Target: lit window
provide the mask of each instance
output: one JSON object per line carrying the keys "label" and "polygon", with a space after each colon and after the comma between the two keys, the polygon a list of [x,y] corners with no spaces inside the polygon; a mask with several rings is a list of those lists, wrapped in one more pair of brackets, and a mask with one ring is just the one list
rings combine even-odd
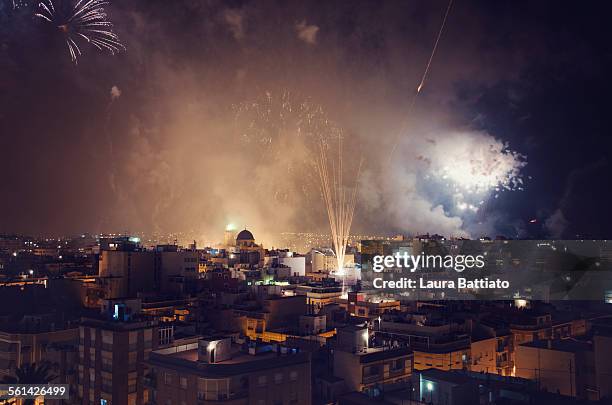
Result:
{"label": "lit window", "polygon": [[259,376],[258,379],[258,385],[261,386],[265,386],[267,383],[267,378],[264,374],[264,376]]}

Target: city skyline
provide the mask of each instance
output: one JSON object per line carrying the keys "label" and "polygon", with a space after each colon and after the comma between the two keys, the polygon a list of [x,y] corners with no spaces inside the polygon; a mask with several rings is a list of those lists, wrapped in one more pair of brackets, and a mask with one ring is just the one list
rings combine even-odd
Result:
{"label": "city skyline", "polygon": [[398,405],[612,405],[612,191],[610,106],[612,54],[609,2],[453,0],[0,0],[0,405]]}

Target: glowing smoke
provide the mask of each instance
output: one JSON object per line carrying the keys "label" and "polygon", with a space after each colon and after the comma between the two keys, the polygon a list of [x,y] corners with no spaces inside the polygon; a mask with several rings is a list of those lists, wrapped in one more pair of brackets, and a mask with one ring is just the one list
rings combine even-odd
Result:
{"label": "glowing smoke", "polygon": [[503,190],[522,190],[523,182],[520,171],[526,164],[525,157],[509,149],[507,145],[485,133],[475,132],[451,132],[423,144],[422,153],[419,157],[433,177],[446,185],[450,191],[467,198],[471,196],[481,196],[485,197]]}
{"label": "glowing smoke", "polygon": [[224,19],[229,29],[233,36],[237,40],[241,40],[244,36],[244,32],[243,17],[242,13],[238,10],[232,9],[227,9],[224,13]]}
{"label": "glowing smoke", "polygon": [[[91,163],[91,173],[72,171],[70,185],[98,181],[84,191],[93,204],[92,213],[109,218],[102,231],[149,230],[195,232],[201,240],[222,240],[224,228],[229,221],[252,230],[258,240],[278,247],[278,234],[285,231],[328,231],[327,219],[306,139],[312,123],[325,122],[317,106],[323,106],[327,116],[345,130],[347,166],[363,147],[365,158],[353,228],[355,233],[434,232],[451,235],[467,234],[483,203],[513,187],[523,159],[509,151],[495,135],[468,130],[458,131],[465,123],[446,101],[457,101],[452,85],[458,80],[486,77],[490,65],[483,62],[472,35],[459,38],[449,35],[458,54],[441,48],[436,55],[435,69],[420,96],[409,130],[402,134],[392,167],[385,167],[391,141],[405,116],[408,99],[402,89],[413,89],[423,73],[423,64],[431,53],[431,41],[406,41],[402,35],[401,47],[392,42],[376,41],[381,31],[405,28],[405,12],[384,17],[395,21],[376,20],[358,9],[362,23],[356,33],[343,33],[334,28],[334,20],[319,16],[316,23],[330,30],[324,41],[302,13],[289,14],[283,8],[247,5],[226,11],[194,1],[198,8],[182,33],[194,33],[192,37],[177,35],[175,24],[165,25],[144,11],[146,24],[122,24],[122,36],[131,44],[122,64],[108,65],[123,91],[109,91],[109,82],[96,78],[87,86],[100,86],[113,103],[112,118],[90,130],[95,139],[109,139],[103,158]],[[436,10],[427,38],[434,38],[441,22]],[[440,122],[440,127],[423,131],[416,127]],[[300,41],[317,44],[315,49],[295,45]],[[76,129],[69,133],[71,145],[80,134]],[[405,29],[422,30],[424,25],[416,22]],[[312,27],[302,37],[294,22],[304,28]],[[100,151],[100,143],[88,142],[87,147]],[[120,13],[118,21],[135,18]],[[178,16],[162,14],[165,22]],[[89,216],[79,224],[89,225]],[[70,201],[81,195],[72,193]]]}
{"label": "glowing smoke", "polygon": [[309,45],[315,45],[317,41],[317,35],[319,31],[319,27],[315,25],[308,25],[305,20],[296,24],[296,30],[298,38],[304,42]]}
{"label": "glowing smoke", "polygon": [[111,102],[117,99],[121,96],[121,90],[115,85],[113,85],[110,90]]}
{"label": "glowing smoke", "polygon": [[[488,200],[496,198],[505,191],[521,191],[523,186],[521,170],[526,164],[526,157],[511,150],[504,143],[485,133],[476,131],[458,131],[447,128],[438,128],[410,137],[403,137],[393,164],[388,173],[365,173],[361,187],[361,199],[365,202],[367,210],[374,215],[379,212],[385,212],[389,215],[388,226],[396,225],[398,229],[413,233],[428,232],[438,232],[448,236],[481,236],[471,235],[470,228],[476,217],[486,208]],[[482,230],[491,233],[496,231],[491,228]]]}

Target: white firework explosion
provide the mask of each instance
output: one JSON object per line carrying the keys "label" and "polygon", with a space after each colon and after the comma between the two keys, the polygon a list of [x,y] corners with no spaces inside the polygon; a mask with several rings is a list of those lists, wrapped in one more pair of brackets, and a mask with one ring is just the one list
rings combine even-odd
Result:
{"label": "white firework explosion", "polygon": [[79,0],[71,7],[69,12],[64,13],[62,9],[51,0],[45,0],[38,4],[38,10],[35,16],[53,24],[64,36],[72,60],[75,64],[82,54],[79,42],[84,40],[98,49],[107,51],[114,54],[126,49],[112,29],[114,24],[108,20],[104,7],[110,3],[105,0]]}

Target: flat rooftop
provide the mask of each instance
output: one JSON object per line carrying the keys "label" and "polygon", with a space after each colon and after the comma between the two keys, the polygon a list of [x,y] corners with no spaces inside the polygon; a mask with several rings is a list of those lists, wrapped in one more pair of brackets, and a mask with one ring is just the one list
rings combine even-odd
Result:
{"label": "flat rooftop", "polygon": [[585,341],[581,341],[573,339],[564,339],[562,340],[550,340],[552,341],[542,340],[534,341],[527,343],[523,344],[523,346],[532,347],[541,349],[558,351],[567,352],[576,352],[589,351],[593,350],[591,343]]}
{"label": "flat rooftop", "polygon": [[[270,351],[262,353],[258,353],[254,355],[242,352],[238,347],[232,347],[232,353],[229,359],[217,362],[211,365],[241,364],[261,360],[270,360],[278,358],[280,356],[275,352]],[[167,355],[171,358],[181,359],[198,363],[198,349],[194,349],[177,352]],[[208,364],[207,362],[202,364]]]}
{"label": "flat rooftop", "polygon": [[240,345],[231,345],[231,355],[229,359],[211,364],[199,361],[197,343],[186,345],[157,350],[151,353],[148,363],[153,366],[162,367],[210,378],[234,376],[251,372],[306,363],[310,363],[310,357],[308,353],[304,352],[282,354],[275,351],[269,351],[250,354],[242,351]]}
{"label": "flat rooftop", "polygon": [[360,363],[367,363],[379,361],[409,355],[413,353],[412,349],[405,347],[398,348],[380,347],[375,347],[373,348],[368,348],[367,350],[353,353],[355,355],[359,357]]}

